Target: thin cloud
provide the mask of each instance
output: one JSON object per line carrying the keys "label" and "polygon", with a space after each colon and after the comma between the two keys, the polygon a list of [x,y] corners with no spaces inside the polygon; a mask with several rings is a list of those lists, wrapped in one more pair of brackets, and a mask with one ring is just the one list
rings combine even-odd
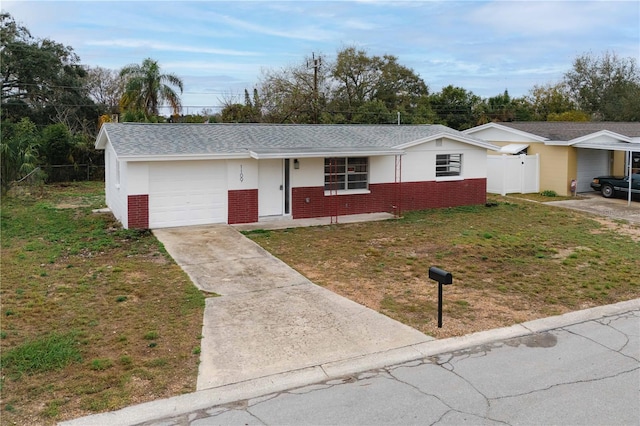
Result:
{"label": "thin cloud", "polygon": [[209,48],[205,47],[192,46],[164,43],[146,40],[128,39],[114,39],[112,40],[91,40],[84,43],[89,46],[103,46],[127,48],[136,48],[134,49],[144,48],[161,51],[182,52],[188,53],[209,54],[233,56],[260,56],[262,53],[234,50]]}
{"label": "thin cloud", "polygon": [[240,75],[253,72],[261,66],[259,63],[253,64],[239,64],[235,62],[205,61],[170,61],[162,63],[163,67],[174,69],[183,70],[183,73],[188,73],[193,71],[197,71],[200,73],[203,71],[218,73],[234,73]]}
{"label": "thin cloud", "polygon": [[328,40],[335,36],[335,32],[315,28],[309,25],[299,28],[278,29],[234,18],[227,15],[217,15],[219,21],[232,26],[240,30],[250,31],[254,33],[291,39],[315,41]]}
{"label": "thin cloud", "polygon": [[570,2],[566,1],[518,2],[494,1],[486,4],[469,14],[469,21],[475,24],[483,24],[493,32],[503,34],[517,34],[533,36],[554,35],[569,35],[573,37],[583,34],[587,34],[602,28],[608,28],[619,23],[618,19],[629,13],[638,13],[637,2],[619,1],[590,1]]}
{"label": "thin cloud", "polygon": [[369,22],[364,21],[360,19],[347,19],[342,25],[347,28],[351,29],[360,30],[373,30],[377,28],[378,26]]}

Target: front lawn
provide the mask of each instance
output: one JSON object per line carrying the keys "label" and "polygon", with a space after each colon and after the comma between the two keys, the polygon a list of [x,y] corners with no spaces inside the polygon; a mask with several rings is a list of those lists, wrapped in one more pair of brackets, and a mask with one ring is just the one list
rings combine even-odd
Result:
{"label": "front lawn", "polygon": [[[437,338],[466,334],[567,312],[637,298],[640,294],[640,229],[621,222],[611,222],[582,213],[520,199],[490,196],[491,206],[475,206],[406,213],[403,219],[376,222],[245,233],[252,239],[316,283]],[[437,284],[428,278],[429,266],[437,266],[453,274],[453,285],[444,287],[443,328],[437,329]]]}
{"label": "front lawn", "polygon": [[[1,279],[0,346],[2,350],[1,399],[1,424],[51,424],[67,419],[194,391],[196,383],[205,295],[198,291],[150,232],[123,230],[110,214],[91,212],[105,205],[101,182],[46,186],[34,192],[3,197],[1,213]],[[640,228],[522,199],[492,196],[493,207],[478,206],[408,213],[400,220],[247,233],[251,238],[319,284],[435,337],[460,335],[560,313],[635,298],[640,294]],[[437,285],[428,279],[428,267],[438,266],[453,273],[454,283],[444,290],[444,328],[437,329]]]}
{"label": "front lawn", "polygon": [[151,233],[123,230],[110,214],[92,213],[92,209],[104,206],[103,183],[94,182],[64,185],[49,185],[29,193],[3,197],[1,213],[1,316],[0,343],[2,351],[1,396],[1,424],[53,424],[58,421],[194,391],[196,383],[204,305],[204,298]]}

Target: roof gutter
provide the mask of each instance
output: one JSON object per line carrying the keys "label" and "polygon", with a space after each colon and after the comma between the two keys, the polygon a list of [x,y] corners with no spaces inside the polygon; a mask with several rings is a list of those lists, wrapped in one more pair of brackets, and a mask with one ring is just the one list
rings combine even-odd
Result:
{"label": "roof gutter", "polygon": [[177,155],[179,154],[159,155],[122,155],[118,156],[118,160],[129,162],[165,161],[176,160],[183,160],[187,161],[192,160],[217,160],[240,159],[244,159],[251,158],[248,152],[243,153],[208,154],[185,154]]}
{"label": "roof gutter", "polygon": [[405,151],[393,149],[394,150],[331,150],[297,151],[284,152],[280,151],[274,152],[249,151],[251,157],[258,160],[263,159],[275,159],[298,158],[327,158],[339,156],[342,157],[363,157],[404,155]]}

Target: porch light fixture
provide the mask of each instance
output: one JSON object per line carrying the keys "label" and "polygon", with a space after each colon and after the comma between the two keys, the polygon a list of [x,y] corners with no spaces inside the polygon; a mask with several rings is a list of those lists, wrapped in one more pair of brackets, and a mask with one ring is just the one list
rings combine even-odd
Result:
{"label": "porch light fixture", "polygon": [[294,169],[296,169],[296,170],[300,168],[300,164],[298,159],[294,159],[293,165],[294,163]]}

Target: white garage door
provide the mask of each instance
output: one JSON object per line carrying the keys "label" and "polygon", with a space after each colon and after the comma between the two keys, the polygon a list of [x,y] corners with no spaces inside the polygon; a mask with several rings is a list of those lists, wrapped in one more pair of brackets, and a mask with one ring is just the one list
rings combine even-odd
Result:
{"label": "white garage door", "polygon": [[592,191],[590,184],[593,178],[595,177],[609,174],[609,160],[610,156],[609,151],[593,149],[578,149],[577,154],[577,166],[578,170],[577,175],[577,192],[585,192]]}
{"label": "white garage door", "polygon": [[227,202],[226,163],[222,161],[175,161],[149,164],[149,228],[156,228],[217,223],[227,223]]}

